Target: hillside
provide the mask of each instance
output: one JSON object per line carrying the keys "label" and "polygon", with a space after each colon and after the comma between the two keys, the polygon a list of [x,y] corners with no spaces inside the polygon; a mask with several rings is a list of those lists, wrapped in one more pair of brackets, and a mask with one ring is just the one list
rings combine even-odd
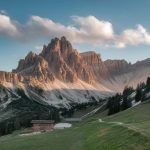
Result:
{"label": "hillside", "polygon": [[[42,150],[40,149],[47,150],[51,149],[54,150],[77,150],[75,149],[82,150],[105,150],[103,149],[112,150],[120,149],[123,150],[131,149],[134,150],[150,150],[150,131],[149,133],[150,125],[150,111],[149,106],[150,108],[150,102],[148,101],[135,107],[111,116],[110,117],[100,118],[97,116],[75,125],[70,129],[60,130],[56,130],[49,133],[44,133],[36,136],[20,137],[19,138],[18,133],[2,137],[0,139],[1,150]],[[98,120],[102,119],[103,121]]]}
{"label": "hillside", "polygon": [[132,108],[130,108],[126,110],[116,114],[109,117],[107,117],[103,120],[110,122],[121,122],[126,126],[145,135],[146,136],[150,137],[150,115],[149,117],[150,111],[149,109],[150,105],[150,101],[145,101],[147,102],[144,102],[137,106]]}

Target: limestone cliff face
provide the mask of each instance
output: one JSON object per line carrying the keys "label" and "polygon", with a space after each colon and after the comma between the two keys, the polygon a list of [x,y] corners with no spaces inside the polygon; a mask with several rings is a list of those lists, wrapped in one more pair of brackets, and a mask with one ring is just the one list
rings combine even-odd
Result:
{"label": "limestone cliff face", "polygon": [[[149,59],[132,64],[129,63],[124,60],[109,60],[103,61],[100,55],[95,52],[91,51],[82,53],[80,53],[75,49],[73,48],[71,44],[64,36],[60,38],[56,38],[52,39],[48,45],[43,45],[43,49],[39,55],[35,54],[36,53],[30,52],[24,59],[20,60],[17,69],[13,70],[13,74],[2,73],[0,76],[1,80],[11,81],[13,82],[19,79],[18,75],[23,77],[27,81],[40,81],[41,83],[49,81],[52,82],[56,79],[60,80],[64,82],[70,82],[74,83],[78,80],[82,80],[89,84],[95,83],[104,84],[106,88],[108,84],[111,85],[111,90],[115,82],[117,85],[119,80],[120,82],[119,84],[123,84],[122,87],[128,84],[130,80],[132,80],[134,72],[140,72],[140,70],[146,67],[150,67],[150,59]],[[141,77],[142,75],[138,75],[137,78]],[[147,70],[147,75],[149,72]],[[144,80],[145,78],[140,79]]]}
{"label": "limestone cliff face", "polygon": [[15,83],[22,82],[24,80],[23,76],[22,76],[18,74],[12,73],[1,71],[0,72],[0,82],[8,82]]}
{"label": "limestone cliff face", "polygon": [[41,80],[42,79],[48,80],[46,79],[48,79],[52,81],[54,80],[54,76],[53,75],[49,70],[47,61],[42,57],[32,52],[30,52],[25,58],[25,59],[20,60],[18,66],[16,70],[13,70],[14,73],[18,73],[22,75],[23,76],[30,76],[34,78],[35,77],[36,77]]}
{"label": "limestone cliff face", "polygon": [[58,78],[60,80],[68,82],[75,82],[78,78],[85,81],[89,83],[93,80],[93,78],[92,74],[88,68],[86,63],[82,60],[82,58],[80,54],[77,50],[73,49],[71,44],[64,36],[60,39],[56,38],[51,40],[51,42],[46,46],[44,46],[42,52],[38,55],[32,52],[31,52],[22,60],[20,60],[19,64],[16,70],[13,70],[13,72],[22,74],[23,75],[27,75],[36,77],[41,78],[43,78],[50,74],[50,79],[54,80],[54,78]]}
{"label": "limestone cliff face", "polygon": [[127,72],[131,65],[126,61],[124,60],[106,60],[104,63],[107,68],[108,71],[111,76],[119,75]]}
{"label": "limestone cliff face", "polygon": [[108,80],[114,77],[115,76],[123,75],[123,74],[135,71],[146,67],[150,67],[150,59],[142,60],[144,61],[139,61],[134,64],[129,63],[125,60],[111,60],[109,59],[105,61],[102,60],[100,54],[98,54],[93,51],[88,51],[90,52],[85,52],[80,54],[82,58],[82,59],[86,64],[87,65],[86,68],[91,71],[91,73],[93,77],[96,81],[101,81],[101,79],[104,80]]}
{"label": "limestone cliff face", "polygon": [[81,56],[84,61],[87,65],[87,68],[89,71],[90,69],[95,80],[100,80],[102,78],[107,78],[108,76],[108,72],[107,68],[103,62],[101,58],[100,54],[98,54],[93,51],[91,51],[87,52],[81,53]]}

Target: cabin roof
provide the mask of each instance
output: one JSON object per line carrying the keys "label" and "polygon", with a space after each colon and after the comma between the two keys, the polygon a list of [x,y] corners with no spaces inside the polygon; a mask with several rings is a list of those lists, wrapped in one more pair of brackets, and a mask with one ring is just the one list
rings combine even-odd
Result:
{"label": "cabin roof", "polygon": [[54,120],[32,120],[31,123],[34,124],[50,124],[54,123]]}

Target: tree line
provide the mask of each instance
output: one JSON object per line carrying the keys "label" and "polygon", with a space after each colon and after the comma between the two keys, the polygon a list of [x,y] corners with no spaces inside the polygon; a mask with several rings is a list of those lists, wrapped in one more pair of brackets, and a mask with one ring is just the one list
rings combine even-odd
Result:
{"label": "tree line", "polygon": [[147,100],[150,96],[150,94],[148,96],[148,93],[150,93],[150,81],[150,77],[148,77],[145,84],[144,82],[138,84],[136,88],[137,89],[133,89],[133,87],[125,87],[122,93],[118,93],[115,95],[109,98],[108,101],[107,105],[108,111],[108,115],[114,114],[127,109],[133,106],[132,105],[133,100],[135,100],[135,102],[139,102],[140,101],[142,102]]}

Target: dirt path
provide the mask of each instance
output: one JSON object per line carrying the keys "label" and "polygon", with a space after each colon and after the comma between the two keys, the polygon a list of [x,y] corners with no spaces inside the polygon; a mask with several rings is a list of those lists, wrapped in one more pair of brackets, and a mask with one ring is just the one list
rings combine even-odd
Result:
{"label": "dirt path", "polygon": [[102,123],[113,124],[125,127],[128,129],[132,130],[143,135],[143,136],[150,137],[149,135],[142,131],[141,130],[141,129],[134,126],[130,124],[126,124],[122,122],[108,122],[101,119],[98,119],[98,122]]}
{"label": "dirt path", "polygon": [[82,120],[87,118],[90,117],[95,114],[103,108],[107,103],[107,100],[106,102],[102,104],[102,105],[95,109],[90,112],[89,112],[81,117],[79,118]]}

